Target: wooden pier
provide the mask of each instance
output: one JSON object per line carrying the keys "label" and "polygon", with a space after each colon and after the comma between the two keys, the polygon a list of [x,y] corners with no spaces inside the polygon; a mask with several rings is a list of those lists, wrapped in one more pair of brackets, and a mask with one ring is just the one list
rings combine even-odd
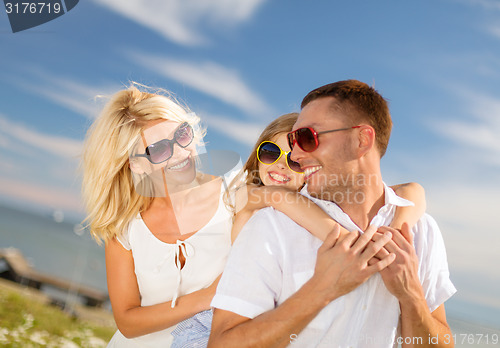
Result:
{"label": "wooden pier", "polygon": [[101,307],[109,298],[106,292],[89,287],[82,284],[77,284],[68,280],[45,274],[37,271],[31,267],[29,263],[18,249],[12,248],[0,249],[0,277],[33,288],[40,289],[45,286],[49,286],[63,291],[70,292],[82,299],[84,304],[88,306]]}

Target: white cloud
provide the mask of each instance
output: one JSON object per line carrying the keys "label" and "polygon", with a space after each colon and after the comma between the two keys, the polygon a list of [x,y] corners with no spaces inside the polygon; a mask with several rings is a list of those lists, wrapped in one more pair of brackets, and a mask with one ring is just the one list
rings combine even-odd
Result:
{"label": "white cloud", "polygon": [[0,156],[0,172],[8,173],[12,174],[17,172],[15,171],[18,171],[18,167],[14,164],[9,161],[2,156]]}
{"label": "white cloud", "polygon": [[48,74],[39,70],[33,70],[33,75],[41,79],[40,83],[35,82],[31,77],[29,81],[25,81],[17,76],[13,83],[32,93],[43,96],[55,103],[87,118],[94,119],[99,113],[101,106],[96,99],[97,96],[110,94],[118,90],[120,86],[108,84],[107,86],[92,86],[77,82],[73,80],[61,77],[54,74]]}
{"label": "white cloud", "polygon": [[[33,154],[32,148],[29,147],[14,139],[8,135],[8,130],[0,129],[0,172],[7,172],[12,173],[19,172],[20,168],[17,163],[13,163],[11,159],[13,157],[7,155],[11,154],[15,154],[15,158],[24,158]],[[0,124],[2,119],[0,115]]]}
{"label": "white cloud", "polygon": [[466,146],[482,150],[490,164],[499,164],[498,159],[500,156],[500,137],[497,136],[500,132],[500,99],[486,95],[481,94],[464,88],[451,87],[457,94],[460,99],[465,101],[465,110],[470,117],[465,120],[434,120],[431,126],[435,131],[444,135]]}
{"label": "white cloud", "polygon": [[496,37],[500,39],[500,26],[490,26],[488,29],[489,33]]}
{"label": "white cloud", "polygon": [[203,121],[208,125],[208,132],[211,132],[210,129],[214,129],[225,135],[232,140],[251,147],[253,146],[264,128],[265,124],[250,123],[238,121],[234,119],[210,115],[204,113],[202,117]]}
{"label": "white cloud", "polygon": [[0,128],[11,137],[16,139],[16,140],[61,157],[66,158],[75,159],[81,152],[82,146],[82,142],[69,138],[58,136],[50,135],[36,131],[21,124],[13,122],[7,118],[0,115]]}
{"label": "white cloud", "polygon": [[214,27],[224,27],[237,25],[250,19],[264,0],[210,0],[146,0],[93,0],[94,2],[111,10],[156,32],[168,40],[182,45],[191,46],[200,45],[207,41],[202,33],[201,22],[206,22]]}
{"label": "white cloud", "polygon": [[500,194],[500,189],[496,187],[486,187],[482,181],[476,182],[470,180],[466,183],[445,183],[426,187],[428,210],[437,221],[443,234],[445,241],[451,276],[458,289],[457,297],[467,301],[500,309],[500,302],[497,296],[500,284],[500,255],[498,251],[500,244],[500,228],[497,223],[498,209],[498,198]]}
{"label": "white cloud", "polygon": [[497,1],[499,0],[462,0],[460,1],[468,4],[480,6],[486,9],[500,10],[500,2]]}
{"label": "white cloud", "polygon": [[[10,149],[10,143],[8,139],[4,134],[0,133],[0,147],[7,149]],[[1,129],[0,132],[2,131]]]}
{"label": "white cloud", "polygon": [[[496,0],[453,0],[451,1],[463,3],[472,6],[481,7],[489,13],[492,18],[494,23],[498,23],[498,18],[495,17],[496,11],[500,11],[500,1]],[[483,24],[482,27],[486,32],[500,39],[500,27],[496,24],[490,26]],[[485,22],[483,19],[483,23]]]}
{"label": "white cloud", "polygon": [[[56,91],[52,88],[46,88],[42,86],[32,86],[32,88],[42,95],[54,102],[90,119],[95,118],[99,112],[99,108],[96,103],[91,100],[99,94],[98,89],[93,89],[89,87],[81,85],[71,81],[55,80],[53,82],[59,87]],[[88,87],[84,89],[83,87]]]}
{"label": "white cloud", "polygon": [[498,133],[500,129],[496,127],[492,128],[489,122],[482,123],[459,121],[443,121],[441,132],[451,138],[462,143],[476,147],[482,148],[489,151],[493,151],[500,154],[500,140],[498,137]]}
{"label": "white cloud", "polygon": [[78,213],[82,213],[82,206],[80,197],[76,192],[72,192],[65,187],[50,187],[46,184],[42,185],[14,179],[3,178],[0,181],[0,195],[4,197],[9,197],[16,201],[27,201],[44,207],[59,208],[63,208],[67,211]]}
{"label": "white cloud", "polygon": [[428,210],[439,224],[445,241],[451,276],[458,290],[456,297],[469,302],[486,306],[500,310],[500,301],[497,294],[500,289],[500,270],[498,266],[500,262],[500,255],[498,251],[500,244],[500,229],[497,222],[498,210],[498,198],[500,194],[500,189],[495,187],[482,187],[483,183],[471,180],[467,183],[446,183],[426,187],[428,203]]}
{"label": "white cloud", "polygon": [[212,62],[194,63],[162,57],[155,56],[136,53],[129,53],[131,60],[140,64],[144,67],[160,73],[166,77],[177,81],[218,99],[228,104],[235,106],[248,114],[260,116],[261,119],[276,114],[273,110],[258,94],[254,92],[246,85],[237,71],[233,70]]}

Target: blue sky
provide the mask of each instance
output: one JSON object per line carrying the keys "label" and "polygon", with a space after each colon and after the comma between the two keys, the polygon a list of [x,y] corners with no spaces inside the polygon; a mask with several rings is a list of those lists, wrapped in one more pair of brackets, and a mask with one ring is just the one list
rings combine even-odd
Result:
{"label": "blue sky", "polygon": [[495,318],[500,317],[499,227],[497,221],[500,192],[500,35],[500,2],[495,0],[376,1],[192,0],[85,0],[65,15],[36,28],[12,34],[6,13],[0,13],[0,198],[3,204],[46,210],[60,209],[75,217],[82,215],[77,168],[84,134],[105,100],[97,95],[109,95],[133,81],[170,90],[200,115],[208,130],[208,148],[236,150],[245,160],[260,130],[276,116],[299,109],[301,99],[311,89],[333,81],[355,78],[375,86],[389,101],[395,126],[388,151],[382,162],[385,180],[390,184],[417,180],[427,189],[428,209],[441,226],[447,247],[452,277],[459,291],[449,309],[457,315]]}

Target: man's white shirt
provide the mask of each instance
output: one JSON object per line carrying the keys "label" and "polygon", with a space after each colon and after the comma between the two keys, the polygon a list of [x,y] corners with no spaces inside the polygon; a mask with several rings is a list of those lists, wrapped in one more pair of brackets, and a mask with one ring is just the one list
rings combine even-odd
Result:
{"label": "man's white shirt", "polygon": [[[233,246],[225,269],[212,302],[212,307],[230,311],[242,316],[253,318],[280,305],[313,276],[318,249],[323,243],[287,216],[271,208],[265,208],[256,213],[243,228]],[[302,332],[290,335],[290,347],[393,347],[399,336],[400,313],[398,300],[388,291],[383,282],[381,276],[377,273],[353,291],[328,304]],[[419,276],[429,308],[431,312],[442,304],[457,291],[450,280],[445,248],[441,233],[434,219],[426,213],[412,229],[416,252],[419,259]],[[391,188],[385,186],[385,204],[370,223],[378,226],[389,225],[393,218],[396,207],[413,205],[413,203],[397,196]],[[307,193],[307,187],[300,192],[310,198],[334,219],[348,230],[360,230],[335,203],[311,198]]]}

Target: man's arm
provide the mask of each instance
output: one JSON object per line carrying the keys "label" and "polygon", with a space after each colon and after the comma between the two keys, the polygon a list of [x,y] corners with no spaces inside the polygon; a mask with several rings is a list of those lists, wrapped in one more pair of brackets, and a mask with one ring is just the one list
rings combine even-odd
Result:
{"label": "man's arm", "polygon": [[339,239],[339,227],[337,226],[327,237],[323,244],[319,249],[314,274],[299,290],[278,307],[262,314],[253,319],[245,318],[229,311],[215,310],[209,343],[208,347],[284,347],[290,343],[291,335],[298,335],[319,312],[333,300],[353,290],[373,275],[387,267],[395,258],[395,254],[389,253],[383,258],[368,265],[369,260],[380,251],[390,239],[390,233],[383,236],[375,242],[370,241],[376,230],[376,226],[370,226],[368,230],[358,238],[359,234],[355,232],[351,232]]}
{"label": "man's arm", "polygon": [[[410,337],[404,342],[417,342],[416,338],[421,337],[422,344],[418,347],[453,347],[454,343],[451,339],[451,330],[447,324],[444,303],[431,313],[426,301],[424,293],[418,274],[418,265],[419,261],[415,251],[412,234],[406,222],[400,231],[384,226],[379,228],[380,233],[392,232],[392,240],[387,243],[384,249],[377,256],[382,257],[388,253],[396,254],[396,260],[380,273],[387,288],[400,301],[401,317],[401,333],[403,338]],[[417,346],[412,344],[403,344],[404,348]],[[432,345],[429,338],[436,338],[436,340]],[[379,239],[380,235],[375,235],[374,240]],[[372,260],[368,263],[376,262]]]}
{"label": "man's arm", "polygon": [[314,285],[308,282],[281,305],[275,309],[264,313],[253,319],[241,316],[229,311],[219,309],[215,309],[209,343],[207,348],[216,347],[286,347],[290,342],[293,334],[298,335],[307,325],[327,304],[325,300],[313,295],[314,291]]}
{"label": "man's arm", "polygon": [[421,337],[423,345],[403,344],[403,348],[414,347],[454,347],[454,342],[451,331],[447,323],[444,303],[431,313],[424,298],[423,302],[410,301],[406,304],[399,303],[401,307],[402,325],[401,329],[403,338],[408,337],[412,338],[412,341],[417,342],[413,337]]}

